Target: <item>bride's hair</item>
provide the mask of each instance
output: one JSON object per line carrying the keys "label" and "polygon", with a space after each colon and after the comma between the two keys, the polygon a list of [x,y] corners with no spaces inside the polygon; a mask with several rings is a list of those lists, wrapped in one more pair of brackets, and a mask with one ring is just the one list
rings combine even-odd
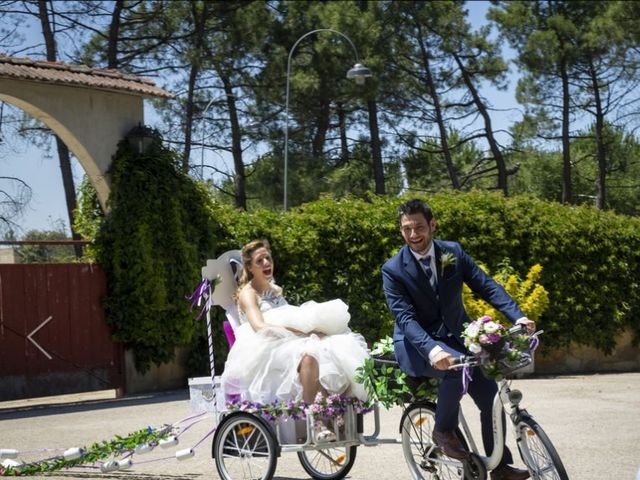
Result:
{"label": "bride's hair", "polygon": [[269,242],[263,238],[259,240],[255,240],[248,243],[241,249],[241,258],[243,269],[240,277],[238,291],[252,279],[252,275],[249,270],[251,264],[253,253],[260,248],[265,248],[271,256],[271,248]]}

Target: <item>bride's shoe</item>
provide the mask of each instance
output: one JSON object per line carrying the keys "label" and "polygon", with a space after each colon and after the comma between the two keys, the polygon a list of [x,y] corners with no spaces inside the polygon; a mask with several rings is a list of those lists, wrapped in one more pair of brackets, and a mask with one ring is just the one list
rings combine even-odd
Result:
{"label": "bride's shoe", "polygon": [[336,435],[334,432],[325,427],[315,431],[314,438],[316,444],[334,442],[337,440]]}

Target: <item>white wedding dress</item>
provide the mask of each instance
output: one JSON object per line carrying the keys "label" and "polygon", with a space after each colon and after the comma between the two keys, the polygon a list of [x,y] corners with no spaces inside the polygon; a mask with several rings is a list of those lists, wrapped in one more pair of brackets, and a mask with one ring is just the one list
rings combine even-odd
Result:
{"label": "white wedding dress", "polygon": [[[308,302],[300,306],[289,305],[283,297],[275,294],[273,288],[270,293],[259,298],[259,306],[266,324],[276,325],[255,332],[241,312],[242,322],[235,333],[236,340],[229,353],[221,380],[223,389],[227,398],[239,398],[264,403],[302,398],[302,387],[299,380],[298,367],[303,355],[308,353],[318,361],[320,385],[330,394],[344,394],[366,400],[364,388],[353,380],[357,368],[361,366],[368,355],[367,343],[360,334],[353,333],[348,327],[349,315],[347,305],[339,299],[321,303]],[[284,325],[306,333],[298,335],[278,325]]]}

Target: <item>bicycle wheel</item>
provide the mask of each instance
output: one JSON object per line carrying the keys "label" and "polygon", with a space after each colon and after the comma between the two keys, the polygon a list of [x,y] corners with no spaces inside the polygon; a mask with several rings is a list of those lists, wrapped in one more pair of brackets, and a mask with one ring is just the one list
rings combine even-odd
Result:
{"label": "bicycle wheel", "polygon": [[324,448],[313,450],[305,450],[298,453],[299,460],[302,466],[309,476],[315,479],[322,480],[338,480],[344,478],[350,471],[355,461],[357,450],[357,446],[345,447],[333,447],[328,445]]}
{"label": "bicycle wheel", "polygon": [[[460,479],[464,478],[464,470],[462,462],[448,457],[442,453],[432,440],[432,433],[435,420],[435,406],[428,403],[413,403],[405,410],[401,422],[401,433],[403,453],[413,480],[441,480]],[[458,436],[462,439],[461,432],[457,431]]]}
{"label": "bicycle wheel", "polygon": [[219,476],[224,480],[271,480],[275,471],[277,460],[277,452],[275,436],[264,421],[253,415],[243,412],[226,417],[218,427],[218,431],[213,442],[213,454]]}
{"label": "bicycle wheel", "polygon": [[530,472],[532,479],[537,480],[547,479],[568,480],[568,476],[557,452],[555,448],[546,434],[537,422],[532,418],[528,416],[522,416],[517,426],[517,430],[519,439],[518,444],[519,451],[523,461],[526,465]]}

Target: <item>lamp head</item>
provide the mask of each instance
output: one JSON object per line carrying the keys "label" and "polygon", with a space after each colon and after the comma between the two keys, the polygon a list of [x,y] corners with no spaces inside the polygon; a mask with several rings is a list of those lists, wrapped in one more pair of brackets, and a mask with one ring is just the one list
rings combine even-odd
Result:
{"label": "lamp head", "polygon": [[127,139],[131,145],[138,154],[144,154],[155,138],[159,137],[159,133],[154,129],[140,123],[131,129],[127,135]]}
{"label": "lamp head", "polygon": [[355,80],[356,84],[361,85],[365,83],[366,78],[372,77],[371,70],[367,67],[357,62],[347,73],[347,78]]}

